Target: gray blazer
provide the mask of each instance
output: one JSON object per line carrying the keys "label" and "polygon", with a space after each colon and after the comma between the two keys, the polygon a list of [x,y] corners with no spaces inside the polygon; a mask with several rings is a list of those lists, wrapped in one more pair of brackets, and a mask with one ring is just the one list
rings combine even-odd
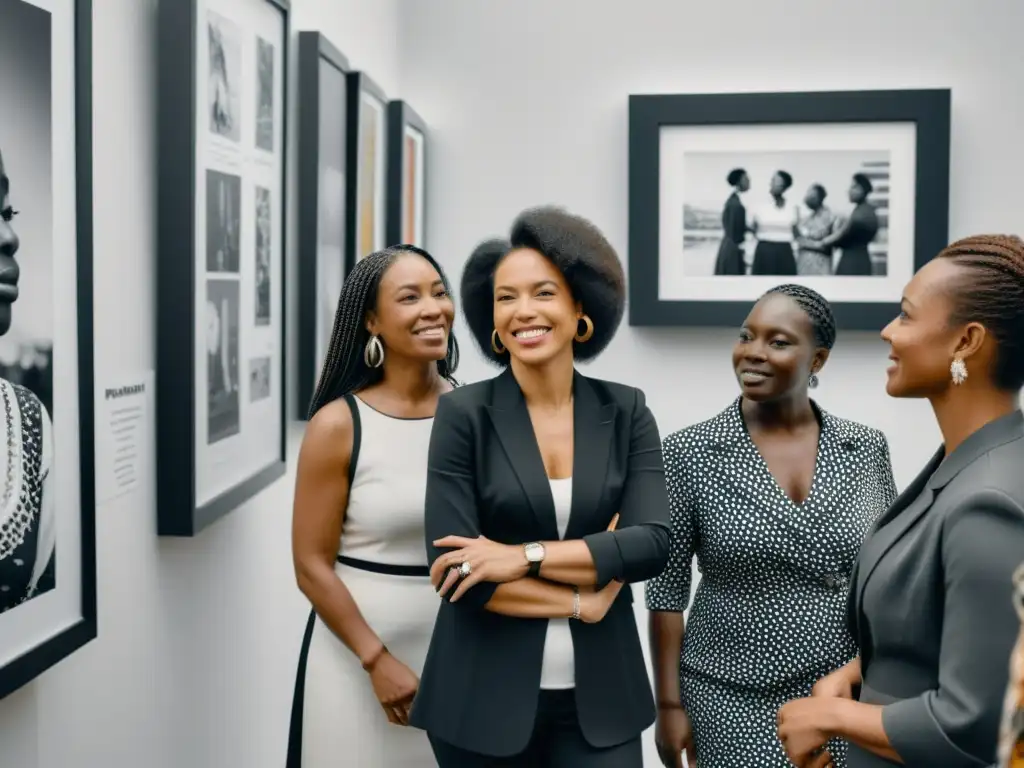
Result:
{"label": "gray blazer", "polygon": [[[853,573],[849,604],[849,626],[859,645],[864,682],[859,697],[862,702],[883,705],[883,724],[890,742],[909,768],[983,768],[994,763],[1009,657],[1020,625],[1012,605],[1012,575],[1024,555],[1024,415],[1018,410],[979,429],[945,459],[941,448],[921,473],[879,520],[863,544]],[[893,764],[851,745],[848,768],[872,768]]]}

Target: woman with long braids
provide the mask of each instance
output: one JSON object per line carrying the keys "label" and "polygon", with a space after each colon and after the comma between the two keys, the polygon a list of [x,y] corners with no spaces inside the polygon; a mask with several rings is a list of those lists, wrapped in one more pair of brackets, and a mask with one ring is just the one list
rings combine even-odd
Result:
{"label": "woman with long braids", "polygon": [[297,671],[287,762],[288,768],[335,768],[341,765],[422,767],[435,765],[425,733],[406,727],[435,618],[437,599],[431,586],[424,547],[424,504],[429,436],[440,396],[451,389],[459,352],[453,332],[454,308],[446,278],[436,261],[422,249],[404,245],[373,253],[357,263],[342,287],[327,357],[309,411],[309,421],[299,455],[293,513],[292,548],[298,586],[312,604]]}
{"label": "woman with long braids", "polygon": [[1014,236],[982,235],[955,241],[917,272],[904,289],[899,315],[881,333],[891,350],[886,389],[891,397],[929,399],[944,441],[917,477],[881,517],[863,544],[853,575],[848,617],[860,654],[815,685],[815,696],[790,701],[778,714],[778,734],[792,762],[800,768],[818,768],[828,762],[827,739],[849,742],[848,768],[882,768],[901,764],[910,768],[981,768],[995,764],[1009,659],[1020,625],[1013,604],[1013,575],[1024,553],[1024,421],[1019,400],[1024,382],[1024,241]]}
{"label": "woman with long braids", "polygon": [[[803,286],[788,284],[771,289],[753,307],[740,330],[731,358],[741,393],[724,411],[711,419],[670,434],[663,443],[672,515],[672,554],[665,572],[647,583],[652,658],[658,702],[656,745],[665,768],[680,768],[683,751],[702,768],[785,768],[790,765],[776,734],[777,709],[791,699],[809,694],[815,681],[851,660],[858,651],[845,619],[849,577],[865,534],[896,496],[886,437],[879,431],[826,412],[810,397],[836,340],[834,313],[823,296]],[[702,574],[685,627],[683,614],[691,602],[691,564],[695,554]],[[846,765],[841,745],[833,745],[834,768]]]}

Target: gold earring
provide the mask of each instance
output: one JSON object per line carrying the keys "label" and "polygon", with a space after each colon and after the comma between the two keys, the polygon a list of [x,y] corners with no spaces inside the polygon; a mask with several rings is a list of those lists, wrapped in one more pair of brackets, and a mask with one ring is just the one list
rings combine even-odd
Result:
{"label": "gold earring", "polygon": [[497,333],[497,329],[493,329],[491,337],[491,346],[493,351],[498,355],[503,354],[506,350],[501,344],[500,340]]}
{"label": "gold earring", "polygon": [[[578,343],[585,343],[591,338],[594,332],[594,324],[587,314],[583,314],[578,318],[577,329],[577,333],[573,339]],[[583,334],[579,334],[578,329],[579,321],[583,321],[585,325],[585,330]]]}

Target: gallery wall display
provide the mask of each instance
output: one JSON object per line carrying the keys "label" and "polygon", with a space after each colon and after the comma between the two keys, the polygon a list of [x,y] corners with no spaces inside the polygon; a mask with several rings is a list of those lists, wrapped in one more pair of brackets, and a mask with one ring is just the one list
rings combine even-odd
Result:
{"label": "gallery wall display", "polygon": [[0,221],[0,397],[6,429],[3,484],[0,488],[0,698],[6,696],[97,637],[93,348],[92,209],[91,4],[89,0],[0,0]]}
{"label": "gallery wall display", "polygon": [[158,531],[162,535],[191,536],[232,510],[283,474],[286,465],[284,380],[284,290],[286,99],[289,24],[288,0],[166,0],[159,5],[157,352],[156,383]]}
{"label": "gallery wall display", "polygon": [[425,159],[427,128],[421,117],[405,101],[395,100],[388,104],[387,131],[387,211],[386,240],[388,244],[405,243],[425,248]]}
{"label": "gallery wall display", "polygon": [[313,31],[303,31],[298,34],[298,243],[299,254],[298,277],[298,337],[297,414],[303,419],[307,413],[327,350],[345,271],[346,181],[348,60],[323,34]]}
{"label": "gallery wall display", "polygon": [[386,184],[387,98],[383,91],[365,72],[352,72],[348,74],[347,157],[348,181],[347,185],[346,258],[346,271],[351,269],[357,261],[386,246]]}
{"label": "gallery wall display", "polygon": [[897,314],[902,289],[915,271],[947,245],[948,227],[951,92],[947,89],[924,90],[667,95],[631,95],[629,106],[629,323],[638,326],[739,326],[754,299],[781,282],[797,282],[817,290],[832,302],[839,328],[878,331]]}

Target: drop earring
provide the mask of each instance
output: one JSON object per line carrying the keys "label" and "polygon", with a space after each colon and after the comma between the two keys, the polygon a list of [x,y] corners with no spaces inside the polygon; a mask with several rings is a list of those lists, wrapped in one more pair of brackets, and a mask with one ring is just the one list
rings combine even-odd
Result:
{"label": "drop earring", "polygon": [[818,387],[819,383],[819,379],[816,373],[811,372],[808,382],[809,388],[814,389]]}
{"label": "drop earring", "polygon": [[960,358],[954,358],[950,366],[950,372],[953,383],[958,386],[963,384],[968,379],[968,372],[965,362]]}
{"label": "drop earring", "polygon": [[369,368],[376,368],[383,364],[384,358],[384,349],[378,335],[371,335],[364,349],[363,357],[365,365]]}

